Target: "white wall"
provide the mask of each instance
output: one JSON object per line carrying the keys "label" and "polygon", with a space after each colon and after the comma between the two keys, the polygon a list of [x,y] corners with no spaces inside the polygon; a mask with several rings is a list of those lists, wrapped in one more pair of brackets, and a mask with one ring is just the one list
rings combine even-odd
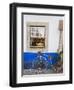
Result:
{"label": "white wall", "polygon": [[[8,86],[9,80],[9,3],[17,1],[16,2],[30,3],[47,4],[53,5],[51,4],[56,5],[54,4],[59,5],[72,5],[73,7],[73,14],[74,12],[74,0],[1,0],[0,3],[0,90],[13,90],[13,88],[11,88]],[[74,88],[74,84],[70,85],[66,84],[68,85],[56,85],[48,86],[30,87],[20,88],[16,88],[16,90],[20,89],[18,90],[25,90],[23,89],[28,90],[40,90],[38,89],[47,90],[45,89],[50,90],[60,90],[58,89],[62,90],[66,90],[64,89],[69,90],[73,90]],[[74,19],[73,20],[74,22]],[[74,65],[74,62],[73,63]],[[74,66],[73,67],[74,69]]]}
{"label": "white wall", "polygon": [[[24,15],[24,27],[23,25],[24,30],[23,34],[24,33],[24,41],[23,39],[24,43],[24,51],[28,50],[26,49],[27,45],[27,40],[26,42],[27,38],[27,34],[25,33],[24,32],[25,32],[28,32],[26,31],[25,30],[27,30],[26,25],[27,22],[44,22],[48,23],[47,33],[48,37],[47,36],[48,40],[47,45],[48,43],[47,47],[47,51],[50,52],[57,52],[58,47],[59,43],[59,33],[60,33],[58,29],[59,29],[59,20],[63,20],[64,23],[64,16],[47,16],[37,15],[39,16],[35,15]],[[31,51],[33,51],[32,49]],[[30,51],[30,50],[29,49],[29,51]],[[34,51],[35,51],[35,50],[34,49]]]}

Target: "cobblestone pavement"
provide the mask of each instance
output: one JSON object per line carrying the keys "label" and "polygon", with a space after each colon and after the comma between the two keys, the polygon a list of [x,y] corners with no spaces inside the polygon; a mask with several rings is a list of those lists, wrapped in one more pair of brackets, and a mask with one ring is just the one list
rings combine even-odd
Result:
{"label": "cobblestone pavement", "polygon": [[29,75],[42,74],[50,74],[54,73],[53,70],[48,69],[47,71],[46,69],[40,70],[30,69],[26,69],[24,70],[23,71],[23,75]]}

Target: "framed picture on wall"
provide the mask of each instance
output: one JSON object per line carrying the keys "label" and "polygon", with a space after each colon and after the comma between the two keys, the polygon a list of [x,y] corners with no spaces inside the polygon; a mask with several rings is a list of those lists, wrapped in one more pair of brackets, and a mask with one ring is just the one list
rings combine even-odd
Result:
{"label": "framed picture on wall", "polygon": [[10,86],[14,87],[29,86],[47,85],[62,84],[71,84],[72,82],[72,7],[70,6],[65,6],[49,5],[31,4],[17,3],[13,3],[11,4],[10,5]]}

